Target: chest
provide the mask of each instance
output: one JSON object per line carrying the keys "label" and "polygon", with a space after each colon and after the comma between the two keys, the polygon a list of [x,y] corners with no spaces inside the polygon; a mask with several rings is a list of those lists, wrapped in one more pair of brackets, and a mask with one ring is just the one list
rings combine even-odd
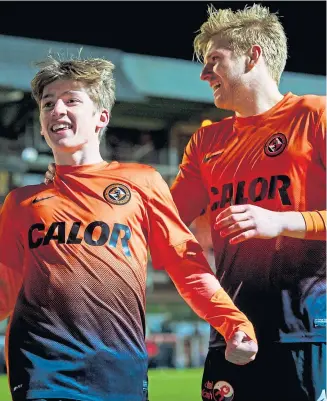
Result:
{"label": "chest", "polygon": [[292,199],[292,188],[298,187],[304,179],[306,171],[314,156],[314,148],[308,139],[307,130],[298,121],[293,124],[268,124],[256,127],[246,127],[242,129],[236,129],[217,140],[213,141],[202,156],[201,173],[211,201],[212,211],[236,204],[264,202],[278,209],[279,204],[286,206],[291,205]]}
{"label": "chest", "polygon": [[32,201],[28,208],[28,214],[23,231],[24,242],[31,250],[41,246],[60,244],[76,245],[83,244],[94,246],[117,243],[119,238],[125,238],[127,242],[134,231],[143,230],[139,223],[143,221],[144,209],[142,200],[138,192],[128,184],[114,180],[101,181],[91,185],[86,181],[79,180],[78,185],[65,181],[51,189],[46,193],[37,196],[37,203]]}

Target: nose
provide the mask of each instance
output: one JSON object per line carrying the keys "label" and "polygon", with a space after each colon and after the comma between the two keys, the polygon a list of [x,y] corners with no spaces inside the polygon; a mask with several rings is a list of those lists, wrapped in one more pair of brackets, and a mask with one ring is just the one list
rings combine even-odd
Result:
{"label": "nose", "polygon": [[58,116],[65,115],[66,113],[66,106],[62,99],[58,99],[54,105],[52,112],[52,113],[54,116]]}
{"label": "nose", "polygon": [[212,67],[210,65],[206,64],[203,68],[200,75],[200,79],[204,81],[209,80],[211,76],[213,71],[212,72]]}

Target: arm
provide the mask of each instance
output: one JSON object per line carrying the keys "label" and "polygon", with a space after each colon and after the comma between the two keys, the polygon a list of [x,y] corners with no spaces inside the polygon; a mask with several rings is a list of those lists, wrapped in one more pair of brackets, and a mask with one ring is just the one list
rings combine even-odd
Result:
{"label": "arm", "polygon": [[12,313],[16,300],[17,296],[22,284],[23,268],[23,248],[18,238],[19,234],[15,227],[15,221],[19,220],[17,214],[14,204],[12,193],[7,196],[7,197],[0,211],[0,320],[4,320],[6,318]]}
{"label": "arm", "polygon": [[222,288],[218,280],[214,275],[201,251],[201,249],[196,242],[190,241],[179,246],[179,251],[183,256],[178,265],[168,264],[164,267],[174,283],[179,293],[188,304],[200,317],[208,322],[213,327],[222,334],[226,341],[230,340],[236,331],[240,330],[246,333],[249,338],[256,341],[256,337],[252,325],[246,317],[234,304],[230,298]]}
{"label": "arm", "polygon": [[[226,359],[233,363],[244,364],[254,359],[257,351],[256,339],[253,327],[244,314],[240,312],[222,288],[213,273],[202,253],[202,249],[194,237],[181,220],[166,184],[157,172],[156,180],[151,184],[152,192],[148,207],[149,221],[149,236],[148,241],[154,267],[164,267],[174,283],[179,293],[193,310],[223,335],[227,343]],[[241,337],[241,341],[236,343],[236,337]]]}
{"label": "arm", "polygon": [[281,231],[280,235],[285,236],[296,238],[304,239],[317,240],[326,240],[326,211],[314,211],[312,212],[280,212],[279,216]]}
{"label": "arm", "polygon": [[[279,212],[269,210],[252,205],[246,205],[236,205],[228,207],[217,216],[214,228],[219,231],[221,236],[225,237],[233,234],[230,240],[230,244],[236,244],[252,238],[256,238],[267,239],[279,236],[283,236],[308,240],[326,241],[326,210],[295,211]],[[318,116],[316,125],[311,138],[313,148],[316,149],[318,162],[322,170],[326,172],[326,121],[325,106]],[[320,205],[324,204],[323,200],[320,200]]]}
{"label": "arm", "polygon": [[[278,217],[279,217],[281,229],[281,235],[296,238],[315,240],[326,240],[326,210],[314,210],[316,211],[294,212],[281,212]],[[313,146],[316,147],[319,157],[319,163],[322,169],[326,170],[326,121],[325,104],[319,114],[312,140],[313,142]]]}
{"label": "arm", "polygon": [[315,240],[326,240],[326,211],[300,212],[277,212],[269,210],[253,205],[233,205],[226,209],[217,216],[214,229],[220,231],[220,235],[224,237],[232,235],[230,240],[230,244],[236,244],[254,238],[267,239],[279,236],[284,236],[302,239]]}
{"label": "arm", "polygon": [[174,202],[177,207],[180,216],[183,222],[188,226],[205,210],[209,202],[209,198],[201,176],[199,161],[200,157],[198,153],[199,134],[197,131],[192,137],[186,147],[183,157],[179,172],[171,187],[171,192]]}

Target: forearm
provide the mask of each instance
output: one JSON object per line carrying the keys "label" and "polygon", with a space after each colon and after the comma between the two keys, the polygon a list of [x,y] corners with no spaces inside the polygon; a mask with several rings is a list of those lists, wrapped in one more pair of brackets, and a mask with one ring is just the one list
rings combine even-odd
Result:
{"label": "forearm", "polygon": [[167,266],[166,270],[174,283],[179,293],[198,316],[205,320],[213,327],[224,336],[227,342],[237,330],[242,330],[252,339],[256,341],[254,330],[252,325],[243,313],[237,308],[229,297],[221,287],[218,281],[212,272],[203,255],[198,253],[194,255],[186,257],[179,265],[171,266]]}
{"label": "forearm", "polygon": [[284,236],[302,239],[319,240],[326,240],[326,211],[314,211],[310,212],[280,212],[279,216],[281,220],[281,235]]}

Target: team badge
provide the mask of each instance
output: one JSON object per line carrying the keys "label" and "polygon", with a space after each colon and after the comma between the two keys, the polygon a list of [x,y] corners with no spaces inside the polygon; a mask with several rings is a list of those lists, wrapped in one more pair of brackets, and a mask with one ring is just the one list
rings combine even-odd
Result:
{"label": "team badge", "polygon": [[103,195],[106,200],[110,203],[117,205],[123,205],[127,204],[130,200],[131,198],[131,194],[130,190],[127,186],[122,184],[115,183],[110,185],[104,190]]}
{"label": "team badge", "polygon": [[287,145],[287,139],[285,135],[281,133],[277,133],[272,136],[266,143],[264,149],[266,155],[270,157],[274,157],[282,153],[286,147]]}
{"label": "team badge", "polygon": [[212,400],[217,401],[232,401],[234,398],[234,390],[233,388],[228,382],[224,381],[218,381],[215,383],[212,381],[208,380],[203,386],[202,391],[202,399]]}
{"label": "team badge", "polygon": [[228,382],[224,381],[219,381],[215,383],[213,390],[213,396],[215,401],[232,401],[234,397],[234,390],[233,388]]}

